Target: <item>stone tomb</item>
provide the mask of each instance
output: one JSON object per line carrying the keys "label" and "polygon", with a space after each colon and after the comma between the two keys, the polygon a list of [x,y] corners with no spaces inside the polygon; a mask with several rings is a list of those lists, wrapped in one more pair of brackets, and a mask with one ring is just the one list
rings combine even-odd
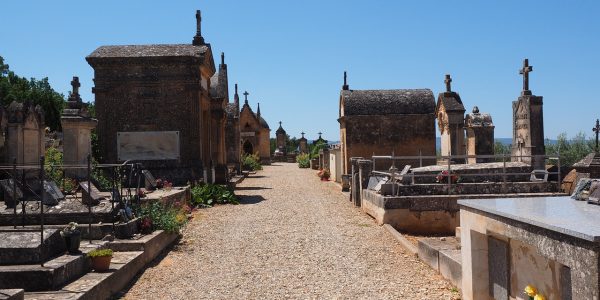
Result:
{"label": "stone tomb", "polygon": [[592,205],[565,197],[548,197],[540,198],[460,200],[462,261],[462,292],[464,299],[526,299],[523,290],[527,285],[533,285],[547,299],[598,299],[600,295],[600,223],[597,218],[600,213],[600,206]]}
{"label": "stone tomb", "polygon": [[0,232],[0,265],[34,264],[42,262],[67,250],[59,229],[44,229],[44,243],[41,242],[40,232]]}

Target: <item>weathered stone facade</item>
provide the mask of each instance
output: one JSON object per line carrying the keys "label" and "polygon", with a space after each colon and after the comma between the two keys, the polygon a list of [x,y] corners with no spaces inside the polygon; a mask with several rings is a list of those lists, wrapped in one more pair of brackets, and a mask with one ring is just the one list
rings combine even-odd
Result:
{"label": "weathered stone facade", "polygon": [[523,74],[523,90],[517,101],[513,101],[513,134],[512,151],[513,161],[521,161],[532,165],[536,169],[545,169],[545,160],[543,156],[545,155],[543,118],[543,97],[533,95],[529,88],[529,80],[528,73],[532,71],[532,67],[528,65],[528,60],[525,58],[523,68],[520,73]]}
{"label": "weathered stone facade", "polygon": [[[464,117],[465,109],[461,99],[458,93],[451,91],[451,80],[450,75],[446,75],[445,84],[446,82],[446,92],[440,93],[438,97],[435,114],[438,120],[438,127],[440,131],[441,139],[441,156],[460,156],[465,155],[465,144]],[[463,163],[466,161],[462,158],[453,158],[452,161],[456,163]]]}
{"label": "weathered stone facade", "polygon": [[[15,162],[20,165],[38,165],[40,157],[44,154],[44,113],[40,105],[34,106],[32,102],[27,101],[23,103],[14,101],[8,106],[7,119],[7,139],[6,143],[7,157],[6,162],[9,163]],[[29,174],[33,176],[37,176],[37,174]]]}
{"label": "weathered stone facade", "polygon": [[240,122],[240,115],[239,102],[238,87],[235,83],[234,103],[229,103],[227,106],[227,119],[225,129],[225,137],[227,161],[228,168],[235,170],[237,172],[241,171],[241,153]]}
{"label": "weathered stone facade", "polygon": [[302,135],[300,139],[298,139],[299,148],[299,152],[302,153],[308,153],[308,143],[306,138],[304,137],[305,133],[303,132],[300,134]]}
{"label": "weathered stone facade", "polygon": [[[94,69],[96,114],[99,120],[97,129],[102,162],[113,163],[122,161],[118,155],[118,134],[122,132],[154,132],[158,136],[168,133],[173,133],[177,135],[179,143],[176,148],[178,153],[173,153],[166,159],[157,158],[150,160],[142,160],[145,166],[160,176],[164,176],[179,183],[201,178],[209,182],[214,181],[215,168],[225,165],[224,139],[225,107],[224,99],[212,99],[210,94],[211,78],[216,72],[210,44],[205,43],[200,32],[200,16],[198,11],[197,16],[197,31],[193,44],[101,46],[85,58]],[[140,143],[132,146],[146,152],[144,143]]]}
{"label": "weathered stone facade", "polygon": [[[339,104],[340,141],[344,167],[343,171],[345,175],[350,173],[350,157],[363,157],[368,158],[374,155],[389,155],[393,153],[397,156],[435,156],[436,152],[435,137],[435,100],[430,89],[371,90],[350,90],[345,81],[344,86],[340,94]],[[398,162],[401,166],[407,164],[419,166],[419,159],[411,160],[403,160]],[[423,165],[436,164],[435,159],[423,159]],[[389,168],[389,161],[386,166],[375,166],[376,169]]]}
{"label": "weathered stone facade", "polygon": [[279,124],[279,128],[276,131],[276,149],[283,153],[284,157],[287,153],[287,134],[285,130],[284,130],[282,126],[282,122],[280,120]]}
{"label": "weathered stone facade", "polygon": [[240,113],[240,134],[242,142],[242,153],[249,154],[253,154],[258,153],[262,164],[270,164],[270,128],[266,121],[261,116],[259,103],[256,114],[253,112],[248,103],[247,97],[250,93],[245,92],[245,102]]}
{"label": "weathered stone facade", "polygon": [[[465,127],[467,135],[467,155],[471,156],[480,155],[494,155],[494,146],[495,142],[494,137],[494,127],[491,115],[487,113],[480,113],[479,109],[476,105],[472,112],[465,117]],[[479,163],[485,163],[494,161],[494,158],[479,158],[471,157],[466,161],[470,164]]]}

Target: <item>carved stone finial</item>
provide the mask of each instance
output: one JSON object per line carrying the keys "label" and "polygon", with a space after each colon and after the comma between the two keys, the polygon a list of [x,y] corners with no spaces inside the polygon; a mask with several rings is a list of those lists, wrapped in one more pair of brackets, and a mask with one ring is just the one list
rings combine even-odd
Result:
{"label": "carved stone finial", "polygon": [[531,92],[529,89],[529,73],[533,71],[533,67],[529,65],[528,60],[529,59],[524,59],[523,64],[523,68],[519,70],[519,74],[523,75],[523,94],[531,94]]}
{"label": "carved stone finial", "polygon": [[478,106],[474,106],[472,112],[473,114],[477,114],[479,113],[479,109]]}
{"label": "carved stone finial", "polygon": [[237,96],[238,92],[238,85],[236,82],[235,87],[235,93]]}
{"label": "carved stone finial", "polygon": [[196,46],[201,46],[205,44],[204,39],[201,34],[201,12],[202,11],[198,10],[196,12],[196,25],[197,29],[196,30],[196,34],[194,37],[193,42],[192,44]]}
{"label": "carved stone finial", "polygon": [[451,84],[452,80],[450,74],[446,74],[445,76],[445,80],[444,81],[446,85],[446,92],[451,92]]}
{"label": "carved stone finial", "polygon": [[596,125],[592,130],[595,132],[596,138],[595,149],[595,153],[596,151],[598,154],[599,150],[599,144],[600,126],[600,120],[598,119],[597,118]]}
{"label": "carved stone finial", "polygon": [[304,138],[305,132],[301,132],[302,138]]}
{"label": "carved stone finial", "polygon": [[225,65],[225,56],[224,52],[221,52],[221,65]]}
{"label": "carved stone finial", "polygon": [[349,85],[347,83],[347,73],[348,72],[344,71],[344,81],[343,88],[341,89],[345,90],[349,90]]}
{"label": "carved stone finial", "polygon": [[71,81],[72,89],[67,102],[67,105],[69,109],[78,109],[82,108],[82,100],[79,93],[79,89],[81,85],[77,76],[73,76],[73,80]]}

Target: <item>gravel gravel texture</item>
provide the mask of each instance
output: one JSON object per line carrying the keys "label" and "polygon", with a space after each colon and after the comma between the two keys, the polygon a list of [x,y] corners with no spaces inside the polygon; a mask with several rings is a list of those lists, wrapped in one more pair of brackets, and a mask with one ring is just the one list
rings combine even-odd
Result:
{"label": "gravel gravel texture", "polygon": [[200,210],[184,230],[181,242],[159,261],[146,269],[123,297],[127,299],[358,299],[458,299],[459,295],[450,283],[415,257],[406,252],[385,229],[379,226],[368,216],[353,206],[335,183],[320,181],[314,170],[299,169],[296,164],[280,163],[269,166],[245,179],[235,191],[242,197],[242,205],[226,205]]}

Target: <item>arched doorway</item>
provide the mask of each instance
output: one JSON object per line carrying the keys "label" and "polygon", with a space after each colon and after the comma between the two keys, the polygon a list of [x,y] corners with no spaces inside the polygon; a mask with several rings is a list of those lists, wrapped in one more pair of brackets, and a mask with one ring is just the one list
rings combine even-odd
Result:
{"label": "arched doorway", "polygon": [[248,140],[246,140],[243,145],[243,150],[245,154],[254,154],[253,147],[252,143]]}

